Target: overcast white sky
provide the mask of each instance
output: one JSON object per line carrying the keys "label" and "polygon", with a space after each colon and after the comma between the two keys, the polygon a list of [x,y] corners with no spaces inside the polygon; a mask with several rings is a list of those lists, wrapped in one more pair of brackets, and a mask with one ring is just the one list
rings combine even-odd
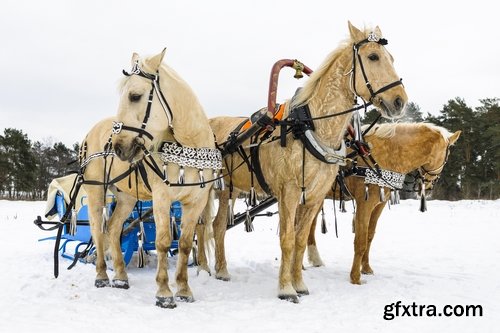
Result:
{"label": "overcast white sky", "polygon": [[[2,0],[0,15],[0,133],[7,127],[21,129],[33,140],[53,139],[69,145],[81,141],[91,126],[99,120],[116,113],[118,100],[117,84],[123,68],[129,70],[132,52],[147,55],[155,54],[167,47],[165,62],[175,69],[195,90],[209,117],[220,115],[248,115],[266,104],[269,72],[274,61],[284,58],[297,58],[314,70],[348,33],[347,20],[359,27],[379,25],[389,42],[388,49],[395,58],[395,66],[406,87],[410,100],[418,104],[423,112],[437,113],[448,100],[460,96],[469,106],[476,107],[480,99],[500,96],[498,87],[500,50],[497,4],[493,1],[478,0],[465,2],[360,0],[352,1],[295,1],[165,0],[161,1],[99,0],[72,1],[68,0]],[[290,70],[281,73],[278,100],[289,98],[300,82],[292,79]]]}

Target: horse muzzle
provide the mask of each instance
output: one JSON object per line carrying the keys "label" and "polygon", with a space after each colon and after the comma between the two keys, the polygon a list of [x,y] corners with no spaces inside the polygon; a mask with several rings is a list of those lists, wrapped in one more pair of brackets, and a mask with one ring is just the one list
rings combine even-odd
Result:
{"label": "horse muzzle", "polygon": [[379,96],[375,97],[373,100],[373,105],[378,108],[382,116],[389,119],[395,119],[403,117],[405,113],[407,105],[407,101],[406,97],[403,97],[398,95],[392,99],[385,99]]}
{"label": "horse muzzle", "polygon": [[141,151],[141,145],[138,144],[136,140],[132,140],[131,144],[127,145],[122,142],[119,142],[115,143],[114,148],[115,153],[118,157],[120,160],[125,161],[132,162],[138,156]]}

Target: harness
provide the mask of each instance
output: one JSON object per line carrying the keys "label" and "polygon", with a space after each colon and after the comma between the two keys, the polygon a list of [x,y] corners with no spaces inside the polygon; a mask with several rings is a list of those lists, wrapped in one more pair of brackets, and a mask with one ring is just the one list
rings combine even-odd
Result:
{"label": "harness", "polygon": [[122,130],[126,130],[138,133],[138,137],[142,138],[143,135],[147,137],[151,140],[153,140],[153,136],[148,132],[145,129],[147,125],[150,115],[154,94],[156,94],[168,120],[169,128],[173,130],[173,114],[167,100],[161,90],[158,71],[154,74],[144,72],[139,65],[139,60],[136,60],[130,73],[129,73],[124,70],[122,72],[124,75],[129,77],[135,75],[151,80],[151,87],[148,98],[148,101],[145,114],[140,128],[124,125],[123,122],[113,122],[112,134],[119,134]]}
{"label": "harness", "polygon": [[[370,97],[369,101],[373,103],[373,100],[377,95],[394,87],[402,84],[402,79],[393,82],[380,88],[376,91],[373,91],[373,88],[366,74],[362,60],[358,50],[364,45],[370,42],[374,42],[384,46],[388,44],[388,40],[384,38],[380,38],[377,34],[372,32],[368,36],[367,38],[353,45],[353,65],[351,70],[353,74],[355,73],[355,67],[356,59],[358,59],[360,67],[366,86],[370,93]],[[355,80],[355,76],[356,75],[351,75],[351,89],[355,94],[355,104],[356,102],[356,97],[361,97],[356,90]]]}
{"label": "harness", "polygon": [[[269,119],[265,113],[259,112],[261,116],[251,123],[256,124],[263,123],[261,127],[266,127],[266,134],[261,136],[261,129],[255,130],[255,126],[248,126],[253,132],[239,134],[241,129],[247,122],[240,124],[231,134],[224,144],[223,155],[231,154],[237,151],[246,163],[250,171],[252,185],[250,193],[254,192],[253,181],[254,174],[262,189],[269,195],[273,195],[271,190],[265,179],[260,166],[259,150],[263,142],[270,138],[275,127],[279,124],[281,131],[279,138],[282,147],[286,147],[286,137],[289,133],[293,134],[294,139],[300,139],[303,145],[302,188],[301,203],[305,203],[304,165],[305,159],[305,149],[317,159],[324,163],[346,165],[346,147],[343,140],[338,148],[329,147],[321,142],[315,133],[314,121],[335,117],[351,113],[356,113],[361,109],[365,110],[370,106],[377,95],[403,83],[401,79],[386,85],[374,91],[368,78],[360,55],[358,50],[364,45],[371,42],[386,46],[387,40],[371,33],[367,38],[353,45],[353,57],[351,70],[346,74],[350,74],[350,87],[354,95],[354,107],[348,110],[312,118],[308,104],[299,105],[292,109],[287,117],[283,120]],[[361,71],[370,95],[369,101],[364,101],[358,93],[355,88],[356,62],[359,62]],[[250,150],[250,159],[241,147],[242,142],[251,137]],[[275,96],[275,87],[274,77],[272,72],[270,87],[274,89],[270,89],[269,96]],[[299,73],[301,67],[294,60],[292,67]],[[357,100],[359,96],[364,104],[358,105]],[[266,142],[275,141],[277,137],[273,137]],[[359,118],[354,126],[359,127]],[[313,72],[308,69],[307,74]],[[269,128],[270,123],[275,125]],[[271,109],[267,112],[276,110]]]}
{"label": "harness", "polygon": [[[342,206],[343,194],[352,197],[345,184],[344,177],[354,176],[364,178],[365,188],[365,200],[368,200],[368,185],[371,184],[378,186],[380,189],[380,201],[386,201],[383,188],[388,188],[391,190],[390,197],[390,204],[399,204],[399,191],[419,193],[421,202],[419,210],[424,213],[427,210],[426,205],[426,184],[431,183],[431,190],[435,183],[439,178],[448,159],[450,150],[450,145],[448,144],[445,157],[442,164],[438,167],[428,171],[424,166],[420,166],[412,172],[404,174],[390,170],[381,169],[370,154],[370,162],[365,159],[357,147],[350,146],[355,150],[350,155],[353,157],[357,155],[363,159],[367,166],[358,166],[355,157],[351,167],[342,171],[341,176],[336,178],[336,184],[340,184],[341,193],[340,198]],[[413,189],[409,190],[404,189],[404,186],[412,183],[414,184]],[[405,181],[406,175],[413,178],[412,182]],[[363,136],[374,125],[373,123],[369,128],[364,131]],[[427,174],[433,179],[427,179]]]}
{"label": "harness", "polygon": [[[150,152],[145,146],[144,136],[153,141],[154,136],[145,129],[150,117],[153,99],[155,94],[158,98],[167,118],[169,127],[173,132],[173,115],[170,107],[160,88],[159,74],[146,73],[141,69],[138,60],[134,64],[131,73],[123,71],[125,76],[137,75],[152,81],[145,114],[140,128],[126,125],[122,122],[113,122],[110,135],[101,152],[96,152],[87,157],[87,141],[83,143],[79,157],[80,167],[70,192],[70,201],[64,215],[53,227],[47,228],[43,227],[43,221],[34,221],[40,228],[46,230],[53,230],[58,228],[54,252],[54,276],[58,277],[58,252],[63,228],[68,218],[70,218],[69,227],[69,235],[75,235],[77,225],[77,213],[74,207],[79,190],[83,184],[104,186],[103,218],[100,231],[106,232],[109,219],[106,204],[106,194],[108,187],[124,179],[129,176],[129,189],[132,186],[130,175],[135,172],[137,189],[139,176],[150,193],[151,187],[148,180],[146,167],[150,168],[154,173],[160,177],[167,186],[196,186],[205,187],[207,183],[215,182],[214,187],[218,184],[223,187],[222,175],[217,174],[222,168],[222,154],[217,148],[184,147],[176,142],[164,142],[160,144],[159,151],[155,152],[164,163],[161,170]],[[111,180],[110,176],[115,154],[112,144],[112,136],[119,134],[122,130],[131,131],[138,134],[134,140],[144,153],[143,158],[130,164],[129,169]],[[84,179],[85,168],[95,159],[104,159],[103,181]],[[179,178],[177,184],[171,183],[166,172],[168,162],[180,165]],[[199,182],[185,183],[184,178],[184,167],[193,167],[199,170]],[[91,241],[89,241],[89,247],[75,256],[75,261],[69,268],[73,267],[78,259],[85,256],[90,249]],[[214,177],[210,180],[204,180],[203,169],[212,169]]]}

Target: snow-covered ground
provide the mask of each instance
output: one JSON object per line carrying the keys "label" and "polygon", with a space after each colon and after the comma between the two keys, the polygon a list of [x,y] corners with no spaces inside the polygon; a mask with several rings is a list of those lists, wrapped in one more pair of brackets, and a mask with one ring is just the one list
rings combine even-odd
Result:
{"label": "snow-covered ground", "polygon": [[[335,238],[331,203],[327,204],[327,218],[330,232],[324,235],[317,231],[318,247],[326,266],[314,269],[306,262],[304,276],[311,295],[302,297],[299,305],[281,301],[276,296],[280,253],[276,217],[255,219],[255,233],[246,233],[242,225],[228,231],[226,240],[229,270],[232,275],[231,282],[220,281],[204,273],[197,275],[195,268],[189,268],[189,279],[196,301],[190,304],[178,302],[178,308],[171,310],[158,308],[154,305],[156,288],[154,267],[139,269],[133,266],[128,268],[131,289],[127,290],[111,288],[98,289],[93,286],[95,274],[93,265],[80,263],[70,271],[64,269],[71,263],[63,258],[59,279],[53,278],[52,241],[37,242],[39,238],[46,237],[50,234],[39,230],[32,222],[37,215],[43,215],[45,202],[18,202],[0,201],[0,332],[159,332],[328,332],[499,332],[500,322],[500,242],[500,201],[428,201],[428,213],[419,213],[417,201],[408,200],[383,212],[374,242],[370,260],[376,275],[362,277],[365,283],[359,286],[350,284],[349,274],[353,252],[351,225],[352,211],[339,215],[339,239]],[[384,320],[384,307],[398,301],[405,306],[416,304],[417,314],[419,305],[435,305],[439,314],[445,305],[481,305],[483,310],[483,317],[413,316],[414,307],[407,308],[412,316],[396,317],[392,320]],[[175,291],[174,266],[169,269],[172,284]],[[400,316],[405,310],[399,307]]]}

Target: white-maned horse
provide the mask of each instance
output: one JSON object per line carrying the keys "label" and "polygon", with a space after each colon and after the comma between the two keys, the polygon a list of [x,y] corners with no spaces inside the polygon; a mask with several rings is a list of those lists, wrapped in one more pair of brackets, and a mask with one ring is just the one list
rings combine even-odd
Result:
{"label": "white-maned horse", "polygon": [[[114,266],[114,287],[128,288],[129,284],[120,247],[120,235],[123,223],[132,210],[137,199],[146,200],[153,199],[154,217],[156,225],[156,250],[158,255],[156,304],[161,307],[172,308],[176,307],[175,299],[190,302],[194,300],[188,281],[187,268],[188,257],[192,247],[194,231],[199,217],[207,204],[212,183],[199,186],[205,180],[210,180],[213,174],[221,168],[220,152],[215,148],[214,136],[202,107],[191,88],[174,70],[162,64],[165,50],[158,55],[143,59],[134,53],[132,59],[133,68],[121,84],[121,93],[117,116],[100,122],[92,128],[82,144],[81,161],[85,163],[82,178],[87,195],[91,230],[97,253],[95,286],[102,287],[110,285],[104,258],[104,235],[108,233]],[[170,289],[167,268],[167,253],[172,241],[169,212],[173,200],[181,201],[183,210],[182,225],[176,274],[177,291],[175,297]],[[109,221],[106,219],[104,195],[106,188],[116,195],[117,205]],[[138,170],[127,177],[120,177],[131,170]],[[105,183],[101,187],[95,183]]]}

